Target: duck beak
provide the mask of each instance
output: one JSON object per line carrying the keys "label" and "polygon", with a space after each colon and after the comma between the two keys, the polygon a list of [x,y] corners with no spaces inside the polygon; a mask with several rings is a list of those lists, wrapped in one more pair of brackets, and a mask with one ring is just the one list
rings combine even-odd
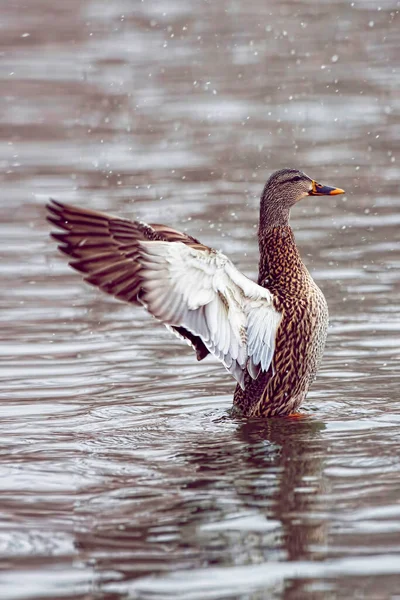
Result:
{"label": "duck beak", "polygon": [[322,185],[313,180],[312,179],[312,184],[311,188],[308,193],[308,195],[314,196],[329,195],[336,195],[346,193],[343,189],[332,187]]}

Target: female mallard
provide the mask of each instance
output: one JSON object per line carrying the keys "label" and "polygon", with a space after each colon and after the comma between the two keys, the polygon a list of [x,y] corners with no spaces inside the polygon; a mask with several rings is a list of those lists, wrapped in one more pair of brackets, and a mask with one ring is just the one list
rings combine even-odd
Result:
{"label": "female mallard", "polygon": [[49,221],[65,232],[51,234],[60,243],[59,249],[73,259],[69,264],[75,269],[85,274],[85,280],[106,292],[129,303],[143,306],[179,337],[186,340],[195,350],[199,361],[210,353],[217,357],[238,383],[234,396],[234,406],[242,415],[262,417],[289,415],[299,407],[315,377],[323,353],[328,323],[328,311],[325,299],[301,260],[289,222],[290,208],[305,196],[343,194],[344,190],[320,185],[299,170],[284,169],[274,173],[265,185],[261,198],[258,239],[260,254],[258,284],[245,277],[225,255],[202,244],[193,237],[162,225],[149,225],[63,204],[54,200],[48,205]]}

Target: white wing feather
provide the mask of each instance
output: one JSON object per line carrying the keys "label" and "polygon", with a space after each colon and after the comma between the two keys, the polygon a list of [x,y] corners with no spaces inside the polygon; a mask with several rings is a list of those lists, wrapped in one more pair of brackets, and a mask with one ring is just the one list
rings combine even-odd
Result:
{"label": "white wing feather", "polygon": [[143,287],[142,302],[153,315],[167,326],[181,326],[202,339],[209,352],[216,356],[243,388],[245,369],[255,379],[261,371],[268,371],[273,358],[275,339],[281,316],[274,308],[272,294],[240,273],[224,254],[211,250],[198,250],[179,242],[140,241]]}

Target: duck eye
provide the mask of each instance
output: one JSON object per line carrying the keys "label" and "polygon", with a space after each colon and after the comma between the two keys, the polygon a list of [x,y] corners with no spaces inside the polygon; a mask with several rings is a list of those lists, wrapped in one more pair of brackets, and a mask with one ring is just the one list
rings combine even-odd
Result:
{"label": "duck eye", "polygon": [[303,179],[302,178],[301,176],[294,176],[291,180],[291,182],[297,182]]}

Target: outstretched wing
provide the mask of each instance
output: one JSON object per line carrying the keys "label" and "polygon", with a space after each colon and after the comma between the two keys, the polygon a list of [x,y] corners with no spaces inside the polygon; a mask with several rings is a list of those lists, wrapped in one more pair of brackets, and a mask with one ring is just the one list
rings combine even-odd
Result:
{"label": "outstretched wing", "polygon": [[[52,237],[59,242],[59,250],[72,258],[69,264],[84,275],[85,280],[103,291],[129,303],[140,305],[139,294],[141,288],[140,267],[138,261],[137,244],[139,240],[158,240],[188,244],[196,248],[206,248],[194,238],[164,225],[154,224],[150,225],[137,221],[126,220],[99,212],[77,207],[51,200],[47,207],[48,215],[46,220],[65,231],[51,233]],[[181,327],[171,327],[172,332],[195,349],[198,360],[202,360],[209,352],[200,338]]]}
{"label": "outstretched wing", "polygon": [[99,212],[77,207],[51,200],[47,207],[48,215],[46,220],[65,231],[51,233],[52,237],[60,243],[59,248],[63,253],[71,257],[70,265],[75,269],[85,274],[85,280],[106,292],[130,303],[139,303],[140,279],[137,275],[140,270],[138,240],[157,240],[190,244],[195,248],[207,248],[190,236],[163,225],[149,225],[143,222],[126,220]]}
{"label": "outstretched wing", "polygon": [[52,202],[49,206],[50,221],[66,232],[52,234],[61,243],[60,250],[72,257],[71,266],[84,273],[87,281],[125,301],[143,304],[151,314],[178,333],[186,332],[196,340],[200,340],[206,350],[215,355],[240,384],[244,386],[244,373],[247,368],[252,378],[256,378],[260,370],[267,372],[273,359],[275,339],[281,316],[274,308],[272,294],[240,273],[226,256],[201,244],[195,239],[170,229],[121,219]]}

